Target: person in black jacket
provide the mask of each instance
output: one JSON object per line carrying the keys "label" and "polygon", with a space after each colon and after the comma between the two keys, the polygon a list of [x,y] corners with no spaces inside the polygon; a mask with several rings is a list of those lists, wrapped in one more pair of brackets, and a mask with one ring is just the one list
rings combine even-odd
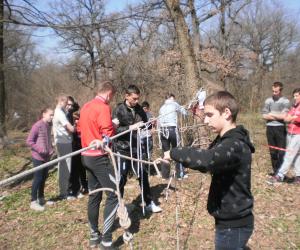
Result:
{"label": "person in black jacket", "polygon": [[[86,171],[82,164],[81,159],[81,155],[79,154],[72,157],[71,168],[69,183],[70,194],[69,198],[72,199],[79,198],[83,197],[83,194],[88,194],[88,186],[87,182]],[[66,114],[67,118],[71,125],[76,127],[79,119],[79,111],[80,107],[78,103],[74,99],[72,96],[67,96],[67,104],[66,108],[67,112]],[[73,134],[72,147],[72,151],[74,152],[82,148],[81,146],[80,135],[78,131],[74,131]]]}
{"label": "person in black jacket", "polygon": [[224,91],[220,91],[206,98],[204,105],[204,113],[205,117],[204,121],[212,131],[219,134],[207,150],[189,147],[175,148],[165,153],[164,159],[168,160],[172,159],[181,163],[186,167],[198,170],[204,173],[208,172],[212,175],[212,179],[209,193],[207,207],[208,211],[215,219],[215,249],[219,250],[224,249],[244,249],[253,231],[254,226],[253,205],[253,197],[251,193],[251,168],[252,154],[256,150],[250,141],[248,131],[242,126],[237,126],[236,121],[238,110],[238,105],[235,99],[229,92]]}
{"label": "person in black jacket", "polygon": [[[113,113],[113,120],[117,119],[119,124],[116,129],[117,134],[125,131],[131,128],[132,132],[131,133],[127,133],[117,138],[114,142],[114,147],[115,151],[127,156],[131,156],[136,158],[139,154],[141,158],[143,154],[141,147],[143,145],[138,145],[137,135],[138,137],[137,129],[142,126],[142,124],[148,122],[147,116],[143,109],[138,103],[140,95],[140,91],[138,87],[134,85],[130,85],[126,90],[124,102],[119,104],[115,109]],[[124,188],[126,184],[127,180],[127,175],[133,165],[133,170],[138,176],[139,183],[141,188],[143,197],[146,204],[146,209],[151,212],[160,212],[163,210],[153,202],[148,178],[148,174],[145,167],[142,165],[138,168],[136,162],[124,159],[120,157],[119,161],[120,177],[120,190],[123,197],[124,192]]]}

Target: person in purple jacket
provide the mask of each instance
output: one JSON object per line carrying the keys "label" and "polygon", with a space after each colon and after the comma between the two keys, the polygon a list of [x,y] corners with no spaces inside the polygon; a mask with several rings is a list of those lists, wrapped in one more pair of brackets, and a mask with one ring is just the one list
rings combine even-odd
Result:
{"label": "person in purple jacket", "polygon": [[[51,125],[54,113],[52,109],[46,108],[41,111],[41,119],[36,122],[32,127],[29,134],[26,142],[29,147],[30,145],[33,164],[34,168],[50,160],[50,158],[54,151],[52,146],[51,137]],[[31,201],[30,208],[37,211],[44,211],[45,207],[44,206],[45,202],[44,195],[44,188],[46,179],[48,175],[48,168],[44,168],[34,173],[34,174],[31,192]]]}

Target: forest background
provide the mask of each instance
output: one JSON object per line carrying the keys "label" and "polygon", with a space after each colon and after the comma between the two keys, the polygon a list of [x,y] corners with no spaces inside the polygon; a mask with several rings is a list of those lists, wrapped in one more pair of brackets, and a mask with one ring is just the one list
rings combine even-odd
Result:
{"label": "forest background", "polygon": [[[7,129],[30,127],[42,107],[55,105],[55,97],[61,93],[72,95],[81,105],[94,95],[94,88],[99,80],[109,79],[117,86],[118,92],[115,102],[121,102],[124,89],[130,84],[137,84],[143,92],[142,100],[148,100],[155,113],[163,102],[165,93],[172,90],[181,104],[185,104],[194,97],[196,92],[202,87],[208,91],[223,88],[233,93],[238,99],[244,111],[258,113],[265,97],[270,95],[270,87],[273,81],[282,81],[285,85],[284,93],[290,98],[292,90],[296,87],[300,72],[299,7],[295,1],[261,0],[192,0],[180,1],[170,0],[132,1],[126,5],[116,1],[75,0],[43,1],[13,0],[15,1],[2,0],[2,18],[0,33],[0,60],[1,67],[0,78],[0,138],[4,138]],[[20,116],[17,123],[14,119]],[[48,45],[51,49],[45,50]]]}
{"label": "forest background", "polygon": [[[148,100],[155,115],[163,102],[165,93],[170,91],[175,94],[179,103],[187,104],[201,87],[210,93],[217,89],[227,89],[235,95],[242,107],[238,123],[243,123],[248,130],[256,147],[252,167],[252,190],[255,200],[255,231],[249,242],[250,249],[300,249],[299,186],[285,183],[277,187],[269,187],[265,181],[271,166],[265,134],[265,125],[259,112],[265,98],[271,94],[271,86],[274,81],[283,81],[285,95],[291,100],[293,88],[299,87],[300,71],[300,53],[299,0],[257,0],[163,0],[133,1],[120,5],[120,1],[84,0],[35,1],[31,0],[0,0],[0,176],[1,180],[25,170],[31,167],[30,151],[24,143],[28,130],[38,116],[40,109],[47,106],[55,108],[55,97],[61,93],[72,95],[81,105],[94,96],[95,87],[98,81],[109,79],[117,86],[118,91],[112,107],[123,99],[123,91],[130,84],[137,84],[142,90],[141,101]],[[176,184],[176,192],[171,192],[168,203],[164,198],[163,190],[167,185],[152,175],[150,179],[153,194],[164,211],[158,215],[142,216],[137,182],[132,178],[127,186],[126,203],[135,205],[132,212],[135,249],[174,249],[179,245],[181,249],[213,249],[214,224],[205,207],[210,177],[191,171],[187,180]],[[0,243],[2,249],[88,249],[88,227],[86,213],[86,198],[72,202],[60,202],[39,215],[29,209],[30,180],[1,189],[0,204]],[[57,173],[51,173],[46,185],[46,198],[53,198],[57,193]],[[128,249],[122,242],[122,229],[117,227],[114,239],[122,249]],[[153,157],[158,157],[161,153],[157,147]],[[179,210],[179,220],[176,219],[175,207]]]}

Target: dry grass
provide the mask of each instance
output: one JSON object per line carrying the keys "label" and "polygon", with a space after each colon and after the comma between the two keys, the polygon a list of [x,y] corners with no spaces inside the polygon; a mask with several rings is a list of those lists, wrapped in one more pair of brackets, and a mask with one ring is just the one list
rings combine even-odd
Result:
{"label": "dry grass", "polygon": [[[206,202],[210,180],[210,176],[191,171],[188,179],[176,183],[176,190],[170,190],[168,201],[165,201],[163,191],[166,185],[157,177],[151,176],[150,181],[154,197],[163,209],[161,214],[147,214],[143,216],[140,206],[140,199],[137,181],[133,178],[129,180],[126,189],[126,203],[130,205],[130,215],[132,219],[132,232],[134,232],[134,249],[176,249],[177,239],[175,232],[179,231],[179,243],[180,249],[214,249],[214,222],[211,216],[206,212]],[[38,213],[29,209],[31,182],[26,182],[21,185],[0,191],[7,196],[0,203],[0,249],[88,249],[88,229],[86,213],[87,197],[73,201],[60,201],[42,213]],[[269,156],[264,134],[264,123],[258,119],[258,115],[241,116],[241,120],[250,131],[253,140],[256,146],[256,152],[254,156],[252,170],[252,189],[255,199],[255,230],[249,242],[250,249],[300,249],[299,186],[284,183],[276,186],[267,186],[266,181],[266,175],[271,169]],[[12,168],[14,173],[22,163],[17,162],[15,157],[28,157],[28,152],[20,144],[18,149],[14,148],[1,153],[0,165],[7,167],[0,172],[1,178],[7,174],[7,169]],[[57,194],[56,173],[52,173],[47,181],[45,193],[48,198],[53,197]],[[130,249],[120,241],[123,231],[116,222],[116,229],[114,233],[114,240],[121,249]],[[176,203],[179,217],[178,226],[176,224]]]}

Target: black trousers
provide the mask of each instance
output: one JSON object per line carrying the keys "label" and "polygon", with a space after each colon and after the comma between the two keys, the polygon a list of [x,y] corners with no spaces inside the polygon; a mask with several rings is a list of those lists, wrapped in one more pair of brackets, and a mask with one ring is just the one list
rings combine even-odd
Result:
{"label": "black trousers", "polygon": [[84,190],[88,190],[88,185],[87,180],[86,171],[82,163],[80,155],[76,155],[72,157],[71,169],[70,178],[70,182],[69,189],[72,195],[76,196],[80,190],[80,189]]}
{"label": "black trousers", "polygon": [[[82,156],[82,161],[87,170],[88,181],[89,191],[104,187],[111,188],[116,190],[116,185],[110,180],[109,175],[115,177],[114,171],[108,156],[97,156],[99,157]],[[112,227],[115,219],[118,206],[118,199],[116,194],[112,192],[106,192],[107,197],[104,209],[104,224],[102,232],[103,238],[102,236],[103,241],[108,242],[112,241]],[[100,204],[102,200],[102,192],[97,192],[97,193],[89,195],[88,206],[88,219],[92,232],[96,232],[100,230],[98,228],[99,212]]]}
{"label": "black trousers", "polygon": [[[179,135],[177,129],[177,127],[173,126],[169,127],[162,127],[160,133],[160,139],[162,144],[162,148],[163,152],[169,151],[172,148],[170,147],[174,148],[178,146],[179,139]],[[176,163],[175,167],[176,169],[176,177],[178,178],[182,178],[184,174],[184,169],[181,163]],[[169,178],[170,172],[170,166],[165,164],[162,164],[161,170],[163,179],[164,178]]]}
{"label": "black trousers", "polygon": [[[149,180],[148,176],[148,172],[146,171],[146,167],[147,168],[145,164],[142,164],[142,166],[139,170],[137,167],[137,162],[133,162],[134,171],[139,175],[138,179],[140,188],[142,189],[142,191],[145,203],[148,205],[151,203],[152,199]],[[123,198],[124,193],[124,189],[127,182],[127,177],[129,172],[132,171],[132,165],[131,160],[127,160],[123,158],[120,157],[118,160],[119,164],[120,174],[120,191]],[[137,156],[133,155],[134,159],[135,158]],[[122,154],[121,151],[120,154]]]}
{"label": "black trousers", "polygon": [[[286,149],[286,138],[287,134],[285,126],[267,126],[266,131],[268,145],[277,147]],[[269,148],[270,151],[273,173],[276,174],[283,162],[284,155],[285,153],[284,151],[271,148]]]}

